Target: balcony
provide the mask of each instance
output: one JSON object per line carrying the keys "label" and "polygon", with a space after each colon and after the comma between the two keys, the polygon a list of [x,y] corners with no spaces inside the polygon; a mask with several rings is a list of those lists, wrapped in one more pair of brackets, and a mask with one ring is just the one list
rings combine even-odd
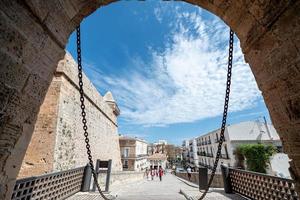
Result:
{"label": "balcony", "polygon": [[123,154],[122,153],[121,158],[130,159],[134,159],[138,157],[134,154],[129,154],[125,155],[127,154]]}
{"label": "balcony", "polygon": [[213,157],[213,154],[211,153],[206,153],[206,156],[209,157]]}
{"label": "balcony", "polygon": [[198,154],[196,155],[200,156],[213,157],[215,156],[211,153],[207,153],[203,151],[201,152],[202,151],[196,153]]}
{"label": "balcony", "polygon": [[[215,139],[215,143],[219,143],[220,139]],[[225,142],[227,140],[224,138],[223,142]]]}

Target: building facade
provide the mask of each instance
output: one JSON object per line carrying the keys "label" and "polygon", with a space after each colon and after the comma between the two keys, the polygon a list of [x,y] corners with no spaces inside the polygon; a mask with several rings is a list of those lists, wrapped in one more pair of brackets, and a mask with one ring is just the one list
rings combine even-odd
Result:
{"label": "building facade", "polygon": [[184,140],[182,144],[182,157],[185,162],[188,161],[189,157],[189,141],[188,140]]}
{"label": "building facade", "polygon": [[122,165],[123,166],[123,170],[134,171],[143,171],[148,167],[147,158],[148,157],[147,152],[147,147],[148,145],[146,141],[137,138],[133,138],[125,136],[120,136],[119,139],[121,157]]}
{"label": "building facade", "polygon": [[[255,144],[259,143],[266,144],[270,144],[278,148],[278,152],[282,151],[282,144],[278,135],[273,125],[258,121],[248,121],[226,126],[225,133],[224,132],[225,139],[222,145],[221,155],[219,163],[217,170],[217,173],[221,173],[220,168],[220,164],[225,164],[232,167],[236,167],[239,165],[238,160],[236,157],[235,151],[237,147],[243,144]],[[217,151],[220,138],[220,129],[209,132],[210,133],[194,138],[188,141],[188,153],[183,154],[188,157],[186,159],[192,165],[197,167],[204,166],[212,169]],[[285,155],[278,156],[274,155],[271,159],[271,163],[270,168],[268,173],[273,174],[278,174],[283,173],[277,170],[282,168],[275,165],[272,166],[272,163],[278,163],[277,159],[281,159],[283,165],[287,168],[289,167],[288,163],[288,159]],[[187,145],[186,140],[183,144]],[[288,176],[288,175],[285,171],[285,175]],[[195,155],[195,147],[196,149],[196,155]]]}
{"label": "building facade", "polygon": [[152,155],[150,155],[148,156],[148,160],[149,166],[153,168],[153,169],[157,169],[161,166],[164,169],[168,168],[167,167],[167,163],[168,163],[167,159],[167,155],[165,154],[160,153],[156,153]]}

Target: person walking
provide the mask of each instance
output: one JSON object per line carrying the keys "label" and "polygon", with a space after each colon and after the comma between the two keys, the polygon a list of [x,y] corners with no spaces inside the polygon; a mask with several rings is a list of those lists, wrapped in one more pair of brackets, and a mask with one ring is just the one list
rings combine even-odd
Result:
{"label": "person walking", "polygon": [[160,181],[162,181],[162,177],[164,172],[161,166],[159,166],[159,172],[158,170],[159,176]]}
{"label": "person walking", "polygon": [[155,172],[152,166],[150,166],[150,167],[151,180],[153,180],[155,175]]}
{"label": "person walking", "polygon": [[145,173],[146,179],[149,180],[149,172],[148,168],[146,168]]}
{"label": "person walking", "polygon": [[190,166],[188,166],[187,171],[189,182],[191,179],[191,170]]}

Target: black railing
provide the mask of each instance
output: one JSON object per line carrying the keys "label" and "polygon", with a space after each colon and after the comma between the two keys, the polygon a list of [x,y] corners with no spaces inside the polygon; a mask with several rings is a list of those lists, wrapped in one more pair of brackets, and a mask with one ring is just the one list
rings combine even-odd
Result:
{"label": "black railing", "polygon": [[60,172],[48,174],[40,176],[26,178],[17,180],[14,188],[11,200],[16,200],[39,199],[64,199],[80,191],[82,185],[84,174],[84,167],[78,168]]}
{"label": "black railing", "polygon": [[254,172],[244,170],[236,169],[231,168],[223,165],[221,165],[224,183],[224,188],[226,193],[237,193],[242,195],[251,199],[284,199],[299,200],[299,197],[295,190],[295,183],[293,180]]}
{"label": "black railing", "polygon": [[200,156],[213,157],[213,154],[211,153],[201,152],[197,152],[197,155]]}
{"label": "black railing", "polygon": [[[219,143],[220,141],[220,139],[215,139],[215,143]],[[224,138],[223,141],[224,142],[227,140]]]}
{"label": "black railing", "polygon": [[213,154],[211,153],[206,153],[206,156],[209,157],[213,157]]}
{"label": "black railing", "polygon": [[132,159],[134,159],[146,157],[149,155],[146,154],[138,154],[140,155],[133,154],[129,154],[127,155],[123,154],[122,153],[121,158]]}

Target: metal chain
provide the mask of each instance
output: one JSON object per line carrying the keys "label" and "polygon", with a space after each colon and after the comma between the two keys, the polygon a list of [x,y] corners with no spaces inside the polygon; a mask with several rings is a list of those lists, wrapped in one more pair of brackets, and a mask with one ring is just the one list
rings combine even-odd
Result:
{"label": "metal chain", "polygon": [[81,112],[83,127],[85,140],[87,152],[89,163],[92,173],[94,181],[95,184],[101,196],[104,200],[109,200],[103,193],[98,182],[96,172],[94,168],[93,159],[91,153],[91,151],[89,141],[89,134],[87,130],[88,130],[86,117],[85,106],[84,100],[85,100],[83,87],[83,83],[82,76],[83,78],[82,72],[81,45],[80,31],[80,27],[79,25],[76,29],[77,37],[77,55],[78,71],[79,87],[81,108]]}
{"label": "metal chain", "polygon": [[231,81],[232,69],[233,53],[234,33],[230,28],[229,48],[228,63],[227,79],[226,86],[226,91],[225,98],[223,115],[219,142],[215,160],[213,168],[211,172],[211,175],[209,180],[208,185],[205,191],[204,191],[199,199],[200,200],[204,199],[212,183],[218,164],[221,154],[222,146],[225,137],[224,134],[226,126],[227,115],[229,102],[230,89]]}

